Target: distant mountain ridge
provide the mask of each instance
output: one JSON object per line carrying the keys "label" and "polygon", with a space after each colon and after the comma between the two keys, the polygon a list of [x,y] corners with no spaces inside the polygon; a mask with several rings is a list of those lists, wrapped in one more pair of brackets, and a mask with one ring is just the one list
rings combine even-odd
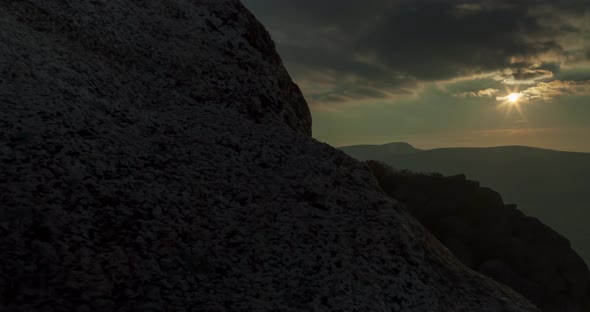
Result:
{"label": "distant mountain ridge", "polygon": [[403,154],[409,154],[416,153],[422,150],[418,149],[407,143],[399,142],[392,143],[381,145],[358,145],[346,147],[343,147],[347,153],[352,153],[358,156],[357,158],[364,156],[373,156],[377,153],[393,153],[398,155]]}
{"label": "distant mountain ridge", "polygon": [[590,190],[590,153],[566,152],[522,146],[507,146],[483,148],[444,148],[425,150],[416,149],[407,143],[391,143],[383,145],[360,145],[341,147],[344,152],[360,160],[380,160],[398,169],[406,169],[419,172],[439,172],[445,175],[465,174],[471,179],[481,181],[482,185],[490,187],[502,194],[506,202],[515,204],[526,213],[538,218],[571,240],[573,246],[587,262],[590,262],[590,232],[586,224],[590,217],[590,206],[587,201],[587,195]]}

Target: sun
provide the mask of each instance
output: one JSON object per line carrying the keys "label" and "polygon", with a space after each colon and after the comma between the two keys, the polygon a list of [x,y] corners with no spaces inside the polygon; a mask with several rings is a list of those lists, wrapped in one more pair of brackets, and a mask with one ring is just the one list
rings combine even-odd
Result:
{"label": "sun", "polygon": [[506,91],[505,95],[501,96],[497,96],[496,99],[499,103],[498,102],[497,109],[506,111],[506,118],[508,118],[512,111],[516,110],[519,113],[523,120],[527,120],[522,106],[527,104],[527,100],[528,100],[526,92],[521,93],[519,90],[518,85],[514,86],[515,87],[511,89],[509,85],[505,86]]}
{"label": "sun", "polygon": [[516,93],[510,93],[507,98],[510,103],[515,103],[519,100],[520,96],[520,94]]}

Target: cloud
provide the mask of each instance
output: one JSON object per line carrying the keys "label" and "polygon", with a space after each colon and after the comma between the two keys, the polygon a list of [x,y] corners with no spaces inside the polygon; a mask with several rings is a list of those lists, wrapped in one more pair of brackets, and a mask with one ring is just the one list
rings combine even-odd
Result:
{"label": "cloud", "polygon": [[548,82],[541,82],[534,86],[520,92],[523,97],[529,99],[533,99],[550,100],[558,96],[569,95],[575,95],[579,96],[584,95],[590,95],[590,80],[584,81],[569,81],[555,80]]}
{"label": "cloud", "polygon": [[452,95],[459,97],[491,97],[496,96],[499,92],[500,94],[500,90],[492,88],[488,88],[488,89],[473,91],[457,93]]}
{"label": "cloud", "polygon": [[311,73],[308,75],[302,75],[303,79],[299,79],[299,84],[302,89],[306,90],[306,99],[313,105],[320,102],[326,104],[340,103],[345,104],[392,100],[413,95],[420,89],[419,83],[413,79],[406,79],[393,76],[386,80],[373,80],[364,76],[358,76],[351,74],[344,74],[324,75],[322,78]]}
{"label": "cloud", "polygon": [[[551,100],[559,96],[585,96],[590,95],[590,80],[582,81],[572,81],[554,80],[547,82],[539,82],[519,92],[515,90],[519,97],[530,100]],[[508,99],[510,91],[503,92],[497,89],[490,88],[485,89],[455,93],[451,95],[458,97],[495,97],[497,101],[504,101]]]}
{"label": "cloud", "polygon": [[532,85],[553,79],[563,64],[571,64],[586,59],[590,48],[580,43],[581,36],[587,36],[590,25],[584,15],[587,5],[584,1],[555,2],[532,0],[504,1],[500,0],[460,1],[418,1],[366,0],[361,4],[355,0],[274,0],[245,0],[246,4],[258,15],[269,29],[288,68],[311,102],[328,102],[333,103],[372,99],[378,101],[416,92],[426,83],[452,80],[481,75],[492,75],[499,84]]}
{"label": "cloud", "polygon": [[526,68],[520,67],[518,68],[512,69],[504,72],[501,76],[502,83],[510,85],[530,85],[535,84],[539,81],[553,78],[554,76],[553,71],[545,69],[537,68]]}
{"label": "cloud", "polygon": [[393,10],[386,12],[381,23],[376,24],[372,32],[360,40],[360,46],[374,50],[384,64],[413,76],[420,80],[439,80],[476,73],[509,68],[534,66],[536,61],[545,55],[560,53],[562,48],[554,39],[546,36],[546,30],[536,17],[531,15],[524,9],[518,6],[484,7],[478,10],[473,10],[468,14],[458,14],[455,6],[448,2],[433,2],[425,4],[404,3]]}

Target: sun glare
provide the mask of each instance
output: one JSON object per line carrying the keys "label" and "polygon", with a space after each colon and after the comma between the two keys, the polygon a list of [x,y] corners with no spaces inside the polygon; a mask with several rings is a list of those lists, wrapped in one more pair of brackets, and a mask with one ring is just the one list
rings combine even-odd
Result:
{"label": "sun glare", "polygon": [[507,118],[511,111],[516,110],[521,116],[526,121],[526,117],[521,106],[526,102],[526,96],[517,91],[519,89],[511,89],[507,88],[506,90],[507,92],[505,96],[497,97],[496,100],[499,101],[498,108],[506,111]]}
{"label": "sun glare", "polygon": [[508,95],[508,101],[511,103],[516,103],[520,97],[521,96],[517,93],[512,93]]}

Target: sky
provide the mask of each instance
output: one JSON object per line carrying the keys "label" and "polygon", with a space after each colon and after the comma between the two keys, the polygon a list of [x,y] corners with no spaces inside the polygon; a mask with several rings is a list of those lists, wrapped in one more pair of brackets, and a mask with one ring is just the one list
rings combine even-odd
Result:
{"label": "sky", "polygon": [[335,146],[359,144],[378,144],[401,141],[423,148],[474,146],[524,145],[562,150],[590,152],[590,1],[492,0],[467,1],[439,0],[406,1],[386,0],[243,0],[244,4],[257,16],[271,34],[286,67],[293,79],[301,88],[312,111],[314,137]]}

